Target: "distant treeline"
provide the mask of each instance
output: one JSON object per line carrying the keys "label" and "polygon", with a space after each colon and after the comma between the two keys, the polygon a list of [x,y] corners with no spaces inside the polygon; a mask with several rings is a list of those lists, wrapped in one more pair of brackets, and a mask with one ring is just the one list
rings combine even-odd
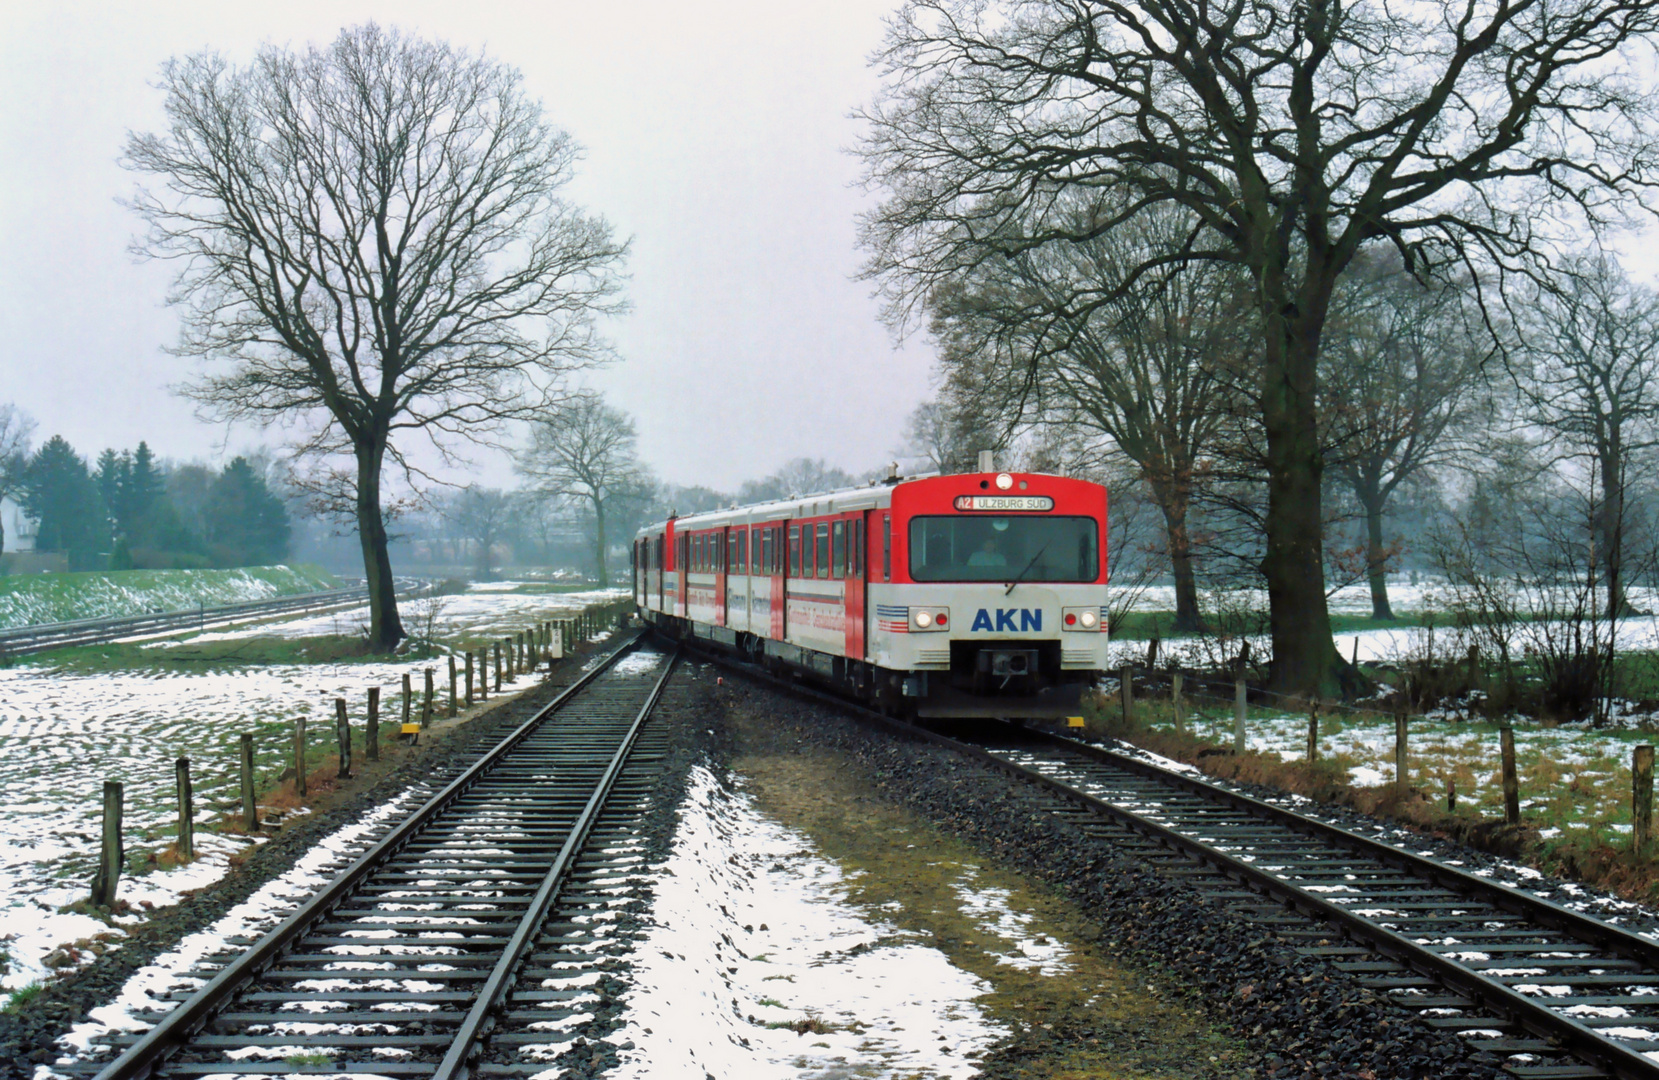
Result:
{"label": "distant treeline", "polygon": [[157,461],[144,441],[134,450],[105,450],[91,468],[60,435],[52,437],[27,459],[15,497],[28,516],[38,523],[35,550],[66,553],[72,569],[191,568],[266,565],[282,561],[288,552],[292,524],[285,504],[270,490],[262,471],[245,457],[236,457],[219,472],[199,464],[170,465]]}

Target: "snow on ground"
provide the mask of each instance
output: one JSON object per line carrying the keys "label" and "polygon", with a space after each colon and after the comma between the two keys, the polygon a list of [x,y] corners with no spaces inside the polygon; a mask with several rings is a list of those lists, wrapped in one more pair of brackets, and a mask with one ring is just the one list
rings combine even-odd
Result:
{"label": "snow on ground", "polygon": [[[255,769],[263,783],[291,765],[293,720],[306,715],[312,748],[325,753],[333,746],[333,699],[346,698],[354,726],[361,730],[368,688],[381,688],[382,718],[396,722],[402,675],[409,673],[418,692],[424,667],[434,667],[440,701],[447,690],[447,664],[441,660],[264,665],[197,672],[141,669],[85,674],[26,662],[0,670],[0,945],[13,957],[9,973],[0,978],[0,989],[17,989],[45,976],[42,960],[58,945],[103,933],[110,928],[92,917],[58,913],[59,908],[87,897],[99,845],[102,781],[115,779],[125,784],[124,834],[128,853],[165,847],[173,839],[177,815],[173,761],[182,755],[191,758],[198,822],[238,806],[237,738],[246,731],[255,735]],[[625,593],[505,593],[497,591],[448,597],[433,617],[434,637],[464,642],[499,636]],[[161,906],[222,876],[239,842],[198,830],[197,846],[204,856],[187,868],[122,878],[118,895],[131,903]],[[350,631],[349,616],[329,614],[186,638],[183,644],[281,634],[294,637]],[[422,614],[421,600],[403,605],[406,621]]]}
{"label": "snow on ground", "polygon": [[[440,641],[486,640],[522,630],[535,621],[568,618],[586,608],[625,599],[629,593],[618,589],[560,593],[515,590],[536,587],[525,582],[497,582],[472,585],[465,594],[404,601],[399,607],[407,630],[425,635],[430,622],[431,636]],[[367,605],[324,614],[248,625],[229,630],[201,633],[182,639],[194,644],[262,637],[298,638],[327,635],[356,635],[365,633],[369,618]],[[172,642],[158,642],[148,647],[165,647]]]}
{"label": "snow on ground", "polygon": [[[206,980],[190,973],[204,961],[229,949],[233,938],[259,938],[292,912],[349,861],[362,854],[386,826],[430,795],[430,790],[419,785],[320,840],[285,873],[261,887],[208,928],[186,936],[174,948],[133,973],[114,1000],[89,1012],[89,1020],[77,1024],[59,1042],[67,1052],[53,1064],[63,1066],[85,1055],[93,1039],[110,1033],[144,1030],[150,1025],[136,1014],[170,1007],[166,995],[180,989],[195,990]],[[36,1067],[35,1080],[52,1080],[63,1075],[44,1065]]]}
{"label": "snow on ground", "polygon": [[136,615],[159,611],[171,611],[257,600],[330,588],[336,584],[331,577],[314,567],[275,566],[218,570],[143,570],[14,575],[0,579],[0,628],[7,629],[49,622]]}
{"label": "snow on ground", "polygon": [[[332,746],[332,699],[345,696],[360,727],[367,687],[379,685],[390,712],[407,663],[280,665],[207,673],[136,671],[78,675],[29,665],[0,670],[0,923],[11,940],[12,966],[0,986],[14,989],[41,977],[40,960],[54,945],[106,929],[90,917],[57,915],[56,908],[86,898],[97,858],[103,780],[119,780],[125,784],[124,834],[128,853],[170,843],[177,817],[173,760],[190,757],[198,821],[238,805],[237,737],[245,731],[255,734],[255,771],[268,779],[291,763],[293,719],[308,715],[308,736],[315,747]],[[130,902],[164,905],[222,875],[235,842],[198,830],[196,843],[208,856],[187,868],[121,879],[118,896]]]}
{"label": "snow on ground", "polygon": [[[842,868],[819,855],[805,836],[762,815],[745,793],[724,790],[708,772],[694,772],[672,852],[658,881],[645,939],[638,944],[620,1028],[607,1038],[622,1048],[616,1075],[623,1078],[846,1076],[967,1077],[977,1072],[976,1061],[1009,1029],[991,1020],[973,999],[992,988],[955,965],[922,934],[905,931],[850,903]],[[993,891],[963,883],[963,906],[993,934],[1013,933],[1020,962],[1060,963],[1059,956],[1035,956],[1043,947],[1017,940],[1020,921]],[[800,1034],[792,1024],[817,1021]]]}

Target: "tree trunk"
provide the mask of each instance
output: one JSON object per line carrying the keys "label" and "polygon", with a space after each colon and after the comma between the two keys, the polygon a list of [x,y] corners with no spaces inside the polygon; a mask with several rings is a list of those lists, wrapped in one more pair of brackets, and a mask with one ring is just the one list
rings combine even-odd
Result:
{"label": "tree trunk", "polygon": [[1316,368],[1320,320],[1313,315],[1277,308],[1269,312],[1263,377],[1263,416],[1268,458],[1266,548],[1262,569],[1267,580],[1272,645],[1271,682],[1276,692],[1303,697],[1344,697],[1362,688],[1363,682],[1334,646],[1324,588],[1321,491],[1323,462],[1316,416]]}
{"label": "tree trunk", "polygon": [[599,588],[608,588],[610,583],[606,563],[606,553],[607,543],[604,502],[596,497],[594,503],[596,525],[595,540],[596,574]]}
{"label": "tree trunk", "polygon": [[1622,543],[1624,498],[1621,448],[1616,444],[1604,448],[1602,454],[1602,504],[1600,516],[1600,549],[1604,552],[1607,586],[1607,612],[1610,619],[1634,615],[1624,591],[1622,572]]}
{"label": "tree trunk", "polygon": [[1383,499],[1379,491],[1373,490],[1361,494],[1361,501],[1366,513],[1367,537],[1367,569],[1373,607],[1373,619],[1391,621],[1395,619],[1391,609],[1386,586],[1386,552],[1384,548],[1382,526]]}
{"label": "tree trunk", "polygon": [[1174,578],[1175,612],[1173,627],[1176,631],[1198,632],[1203,629],[1197,594],[1195,573],[1187,517],[1189,505],[1184,493],[1172,490],[1171,486],[1152,481],[1151,486],[1164,516],[1166,529],[1166,544]]}
{"label": "tree trunk", "polygon": [[380,503],[381,466],[384,443],[377,447],[359,448],[356,500],[357,521],[364,562],[370,609],[369,647],[373,652],[391,652],[405,635],[397,607],[394,579],[388,552],[388,539]]}

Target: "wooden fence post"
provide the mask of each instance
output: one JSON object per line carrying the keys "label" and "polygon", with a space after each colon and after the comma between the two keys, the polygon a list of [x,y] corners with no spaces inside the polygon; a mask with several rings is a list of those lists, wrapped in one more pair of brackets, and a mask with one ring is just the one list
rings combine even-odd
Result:
{"label": "wooden fence post", "polygon": [[465,705],[470,709],[474,704],[475,691],[474,686],[474,668],[475,660],[474,653],[468,649],[465,654],[464,674],[465,696]]}
{"label": "wooden fence post", "polygon": [[1318,760],[1318,740],[1319,732],[1318,723],[1319,701],[1315,697],[1310,702],[1308,722],[1306,760],[1310,765]]}
{"label": "wooden fence post", "polygon": [[488,702],[490,688],[489,650],[487,645],[479,647],[478,654],[479,682],[479,701]]}
{"label": "wooden fence post", "polygon": [[1120,686],[1122,717],[1122,724],[1127,729],[1132,722],[1133,710],[1133,668],[1126,663],[1120,670]]}
{"label": "wooden fence post", "polygon": [[1520,822],[1518,788],[1513,730],[1510,726],[1500,728],[1502,787],[1505,810],[1505,819],[1508,824],[1515,825]]}
{"label": "wooden fence post", "polygon": [[498,639],[493,645],[495,673],[495,690],[498,694],[502,692],[503,680],[503,663],[501,643]]}
{"label": "wooden fence post", "polygon": [[1454,777],[1448,777],[1446,780],[1446,792],[1447,812],[1450,813],[1454,812],[1456,808],[1456,781]]}
{"label": "wooden fence post", "polygon": [[194,859],[194,840],[193,791],[190,773],[190,765],[188,757],[178,757],[175,763],[177,796],[179,808],[179,817],[177,850],[180,858],[186,862]]}
{"label": "wooden fence post", "polygon": [[434,694],[434,671],[429,667],[423,669],[424,683],[424,692],[420,723],[422,730],[429,725],[433,714]]}
{"label": "wooden fence post", "polygon": [[1183,683],[1183,674],[1178,671],[1173,673],[1171,690],[1175,729],[1177,734],[1185,734],[1184,704],[1182,695]]}
{"label": "wooden fence post", "polygon": [[1654,750],[1652,745],[1643,744],[1636,747],[1633,752],[1632,782],[1633,838],[1635,850],[1639,853],[1645,849],[1651,837],[1653,798]]}
{"label": "wooden fence post", "polygon": [[449,690],[448,717],[453,718],[458,715],[459,707],[457,676],[457,667],[455,659],[452,653],[448,658]]}
{"label": "wooden fence post", "polygon": [[302,798],[307,794],[305,760],[306,718],[302,716],[296,719],[293,740],[294,769],[295,775],[294,781],[296,795]]}
{"label": "wooden fence post", "polygon": [[118,880],[124,860],[122,829],[123,785],[115,781],[105,781],[103,785],[103,824],[98,869],[92,883],[91,900],[94,906],[104,908],[114,907],[116,899]]}
{"label": "wooden fence post", "polygon": [[379,714],[380,688],[376,686],[369,688],[365,740],[365,756],[368,761],[379,761]]}
{"label": "wooden fence post", "polygon": [[338,764],[337,779],[346,779],[351,777],[352,756],[351,733],[346,702],[343,698],[335,698],[336,737],[338,745]]}
{"label": "wooden fence post", "polygon": [[1394,753],[1397,791],[1403,795],[1408,789],[1409,783],[1408,758],[1408,714],[1402,709],[1395,716],[1395,746]]}
{"label": "wooden fence post", "polygon": [[257,810],[255,802],[253,771],[253,734],[242,734],[239,738],[240,788],[244,831],[253,831],[257,826]]}
{"label": "wooden fence post", "polygon": [[413,694],[411,678],[408,672],[403,672],[402,677],[402,709],[401,724],[407,724],[411,721]]}
{"label": "wooden fence post", "polygon": [[1236,755],[1245,753],[1246,742],[1247,685],[1241,673],[1235,680],[1235,706],[1234,749]]}

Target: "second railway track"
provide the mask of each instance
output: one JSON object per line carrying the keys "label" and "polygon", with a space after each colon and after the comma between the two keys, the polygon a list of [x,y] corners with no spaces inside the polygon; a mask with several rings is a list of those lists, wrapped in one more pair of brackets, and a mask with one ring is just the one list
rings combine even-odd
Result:
{"label": "second railway track", "polygon": [[483,1070],[517,1072],[512,1062],[558,1052],[562,1030],[582,1009],[595,910],[605,908],[608,886],[636,860],[626,841],[655,781],[667,736],[648,720],[676,661],[673,655],[642,644],[636,634],[464,771],[269,934],[223,967],[141,1036],[117,1040],[126,1047],[115,1061],[87,1067],[101,1079],[313,1073],[458,1078]]}
{"label": "second railway track", "polygon": [[1659,1078],[1659,982],[1659,943],[1643,935],[1305,815],[1106,749],[1040,733],[1012,730],[972,742],[947,741],[987,762],[1037,783],[1070,803],[1083,831],[1137,851],[1142,857],[1297,944],[1305,955],[1323,957],[1435,1028],[1459,1033],[1502,1060],[1507,1072],[1531,1080],[1606,1077]]}

